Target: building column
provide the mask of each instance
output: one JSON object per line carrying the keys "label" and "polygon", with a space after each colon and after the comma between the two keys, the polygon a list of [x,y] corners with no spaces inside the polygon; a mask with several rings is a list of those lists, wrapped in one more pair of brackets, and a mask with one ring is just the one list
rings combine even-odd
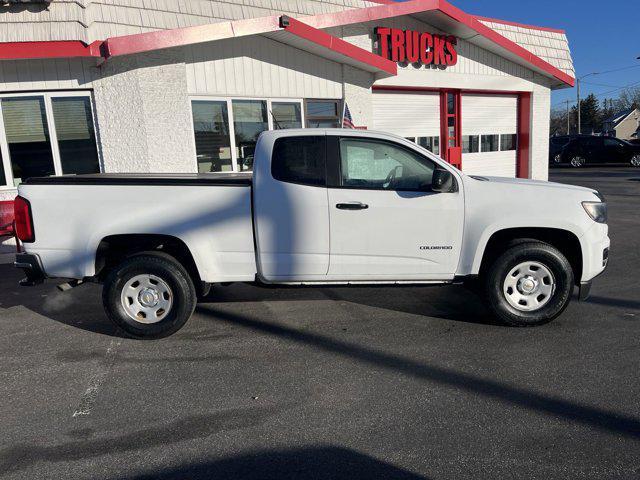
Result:
{"label": "building column", "polygon": [[98,129],[98,138],[105,172],[197,172],[190,103],[187,88],[186,70],[182,50],[176,49],[171,51],[162,51],[112,58],[99,67],[99,78],[94,85],[95,107]]}

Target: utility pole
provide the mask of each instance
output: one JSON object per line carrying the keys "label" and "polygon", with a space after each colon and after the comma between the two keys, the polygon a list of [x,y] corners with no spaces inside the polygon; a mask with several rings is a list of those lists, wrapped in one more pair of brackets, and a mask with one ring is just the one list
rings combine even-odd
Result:
{"label": "utility pole", "polygon": [[570,133],[570,111],[569,104],[570,106],[570,102],[567,98],[566,102],[567,106],[566,105],[567,117],[567,135],[571,134]]}
{"label": "utility pole", "polygon": [[580,135],[581,131],[581,127],[580,96],[580,78],[576,79],[577,97],[577,134]]}

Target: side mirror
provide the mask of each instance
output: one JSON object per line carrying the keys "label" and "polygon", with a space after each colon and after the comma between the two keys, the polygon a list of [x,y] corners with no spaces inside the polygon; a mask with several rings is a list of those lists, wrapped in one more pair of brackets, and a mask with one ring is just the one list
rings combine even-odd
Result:
{"label": "side mirror", "polygon": [[438,193],[443,193],[455,191],[455,185],[456,185],[454,177],[448,170],[442,169],[435,169],[433,173],[432,179],[431,190]]}

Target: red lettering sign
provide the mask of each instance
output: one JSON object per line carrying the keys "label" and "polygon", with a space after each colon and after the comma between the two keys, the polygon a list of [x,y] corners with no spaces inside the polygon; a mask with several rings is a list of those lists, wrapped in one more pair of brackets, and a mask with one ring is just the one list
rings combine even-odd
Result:
{"label": "red lettering sign", "polygon": [[414,64],[451,66],[456,64],[458,56],[456,49],[457,41],[456,36],[434,34],[409,30],[382,27],[378,27],[374,30],[378,40],[379,54],[385,58],[400,63],[410,63]]}

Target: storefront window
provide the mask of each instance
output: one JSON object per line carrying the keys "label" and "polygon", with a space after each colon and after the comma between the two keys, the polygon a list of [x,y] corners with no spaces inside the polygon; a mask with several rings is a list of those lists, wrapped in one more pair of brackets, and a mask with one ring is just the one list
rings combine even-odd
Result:
{"label": "storefront window", "polygon": [[267,109],[266,101],[260,100],[233,100],[232,105],[234,126],[238,169],[242,171],[252,170],[255,147],[259,134],[263,131],[268,130]]}
{"label": "storefront window", "polygon": [[13,179],[16,186],[27,178],[37,176],[46,176],[54,174],[54,166],[43,97],[16,97],[14,98],[4,98],[1,103],[6,137],[9,150]]}
{"label": "storefront window", "polygon": [[301,104],[298,102],[272,102],[272,107],[271,111],[273,118],[273,125],[274,129],[283,129],[300,128],[302,127],[301,112]]}
{"label": "storefront window", "polygon": [[462,153],[475,153],[479,152],[479,135],[462,135]]}
{"label": "storefront window", "polygon": [[491,134],[487,135],[481,135],[481,152],[492,152],[499,151],[499,135],[495,134]]}
{"label": "storefront window", "polygon": [[500,150],[503,151],[515,150],[516,148],[516,138],[517,138],[516,134],[503,134],[501,135],[500,144],[501,142]]}
{"label": "storefront window", "polygon": [[430,137],[418,137],[418,144],[424,148],[430,151],[435,155],[439,155],[439,136],[432,136]]}
{"label": "storefront window", "polygon": [[100,171],[90,103],[90,99],[86,97],[60,97],[52,99],[52,106],[53,114],[62,170],[63,174],[81,174],[96,173]]}
{"label": "storefront window", "polygon": [[196,152],[199,173],[208,172],[229,171],[233,170],[229,129],[227,105],[226,101],[192,101],[192,110],[195,134]]}
{"label": "storefront window", "polygon": [[61,92],[49,93],[45,92],[39,95],[4,94],[0,96],[1,117],[4,128],[0,128],[0,144],[6,144],[7,149],[2,151],[0,157],[0,187],[11,188],[19,184],[29,177],[68,174],[96,173],[100,171],[99,158],[93,119],[90,93],[84,92]]}
{"label": "storefront window", "polygon": [[305,104],[306,116],[306,125],[310,128],[335,128],[340,127],[341,117],[341,112],[339,108],[340,102],[335,100],[307,100]]}

